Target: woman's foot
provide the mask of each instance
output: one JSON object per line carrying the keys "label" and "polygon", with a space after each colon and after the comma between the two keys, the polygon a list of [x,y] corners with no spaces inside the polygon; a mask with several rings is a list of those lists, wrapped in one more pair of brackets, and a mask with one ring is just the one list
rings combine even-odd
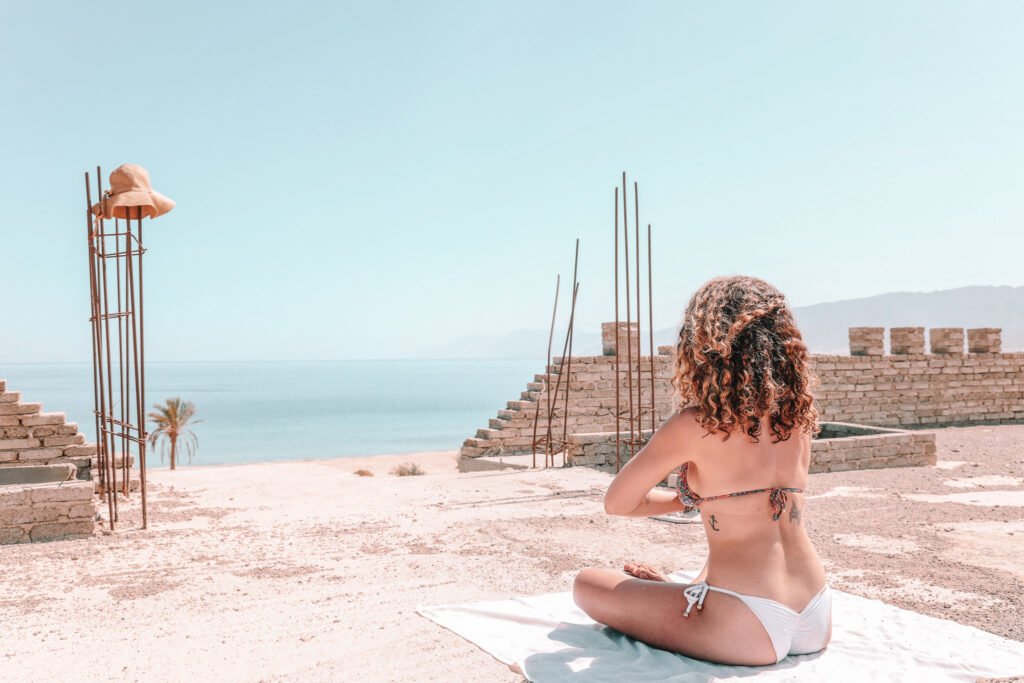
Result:
{"label": "woman's foot", "polygon": [[668,580],[657,570],[647,563],[637,562],[629,562],[624,565],[623,570],[628,574],[640,579],[664,582]]}

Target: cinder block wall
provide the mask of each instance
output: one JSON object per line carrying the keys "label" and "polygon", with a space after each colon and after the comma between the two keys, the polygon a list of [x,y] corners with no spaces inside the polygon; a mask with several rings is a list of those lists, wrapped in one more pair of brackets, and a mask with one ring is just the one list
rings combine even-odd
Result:
{"label": "cinder block wall", "polygon": [[91,481],[69,481],[61,484],[0,486],[0,545],[15,543],[32,542],[84,537],[93,534],[95,517],[94,488]]}
{"label": "cinder block wall", "polygon": [[[812,355],[812,366],[821,383],[814,391],[821,421],[858,423],[886,427],[927,427],[1014,422],[1024,420],[1024,353],[907,353],[880,355],[880,328],[860,328],[850,339],[865,355]],[[560,373],[565,372],[551,421],[557,442],[561,438],[564,414],[568,413],[567,435],[615,431],[615,356],[590,356],[567,359],[555,358],[551,367],[550,389],[553,393]],[[518,399],[512,401],[471,438],[465,440],[461,452],[466,457],[530,452],[536,403],[541,400],[539,433],[546,431],[547,397],[544,374],[538,374]],[[655,428],[671,414],[672,346],[662,346],[654,359]],[[897,350],[917,350],[924,339],[916,328],[898,328],[902,337]],[[650,356],[643,356],[640,394],[643,405],[651,405]],[[986,330],[975,338],[985,337],[986,347],[979,340],[974,348],[999,348],[998,330]],[[624,358],[620,358],[619,389],[625,409],[629,389]],[[566,377],[570,386],[568,411],[563,407]],[[650,412],[643,417],[641,428],[650,430]],[[945,330],[933,336],[936,341],[949,337]],[[624,415],[619,428],[630,431]],[[633,396],[637,392],[634,369]]]}
{"label": "cinder block wall", "polygon": [[956,354],[917,354],[861,357],[834,355],[814,355],[814,368],[821,382],[814,392],[821,420],[898,427],[926,427],[1013,422],[1024,419],[1024,353]]}

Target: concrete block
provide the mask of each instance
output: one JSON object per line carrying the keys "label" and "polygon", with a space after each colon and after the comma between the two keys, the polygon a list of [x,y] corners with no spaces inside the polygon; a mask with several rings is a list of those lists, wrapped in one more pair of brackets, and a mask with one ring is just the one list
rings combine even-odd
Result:
{"label": "concrete block", "polygon": [[621,359],[627,356],[627,344],[631,350],[634,360],[639,354],[640,344],[638,323],[633,322],[628,324],[620,320],[616,329],[616,322],[606,322],[601,324],[602,334],[602,351],[605,356],[616,356],[616,348]]}
{"label": "concrete block", "polygon": [[30,416],[25,416],[21,418],[21,424],[25,426],[58,425],[63,425],[65,420],[65,415],[62,411],[55,413],[44,413],[34,414]]}
{"label": "concrete block", "polygon": [[990,353],[997,354],[1001,352],[1001,328],[971,328],[966,331],[967,335],[968,349],[970,353]]}
{"label": "concrete block", "polygon": [[896,355],[919,354],[923,354],[925,350],[925,327],[895,327],[890,329],[890,353]]}
{"label": "concrete block", "polygon": [[931,353],[936,354],[962,354],[964,351],[964,328],[929,328],[929,342]]}
{"label": "concrete block", "polygon": [[31,501],[33,505],[44,503],[77,502],[91,501],[94,491],[94,486],[91,482],[75,480],[57,485],[38,485],[29,487]]}
{"label": "concrete block", "polygon": [[883,355],[884,349],[884,327],[850,327],[848,332],[850,351],[851,356],[879,356]]}
{"label": "concrete block", "polygon": [[13,404],[0,404],[0,415],[26,415],[38,413],[41,409],[41,404],[37,403],[17,403]]}
{"label": "concrete block", "polygon": [[63,455],[68,457],[91,456],[96,454],[97,448],[97,444],[81,444],[79,445],[72,445],[63,448]]}
{"label": "concrete block", "polygon": [[92,534],[94,529],[94,520],[79,520],[38,524],[31,528],[30,537],[33,542],[49,541],[87,536]]}

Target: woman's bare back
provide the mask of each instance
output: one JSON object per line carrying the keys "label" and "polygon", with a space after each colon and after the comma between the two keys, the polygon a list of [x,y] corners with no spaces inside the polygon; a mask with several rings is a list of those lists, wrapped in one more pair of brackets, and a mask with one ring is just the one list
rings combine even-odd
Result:
{"label": "woman's bare back", "polygon": [[[697,579],[747,594],[770,598],[799,611],[825,584],[825,571],[806,532],[806,492],[784,492],[775,503],[785,505],[775,521],[770,491],[702,501],[699,509],[707,536],[709,552],[706,566]],[[726,440],[714,432],[684,446],[689,488],[703,498],[758,489],[787,488],[807,489],[811,437],[806,434],[794,434],[786,441],[774,441],[766,421],[758,442],[738,429]]]}

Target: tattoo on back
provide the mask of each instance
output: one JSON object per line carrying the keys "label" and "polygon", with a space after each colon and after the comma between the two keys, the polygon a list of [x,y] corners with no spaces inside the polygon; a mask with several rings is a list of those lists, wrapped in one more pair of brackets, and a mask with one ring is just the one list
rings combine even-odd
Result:
{"label": "tattoo on back", "polygon": [[715,517],[716,516],[712,514],[710,517],[709,524],[712,530],[716,531],[720,531],[717,525],[717,521]]}
{"label": "tattoo on back", "polygon": [[794,523],[800,524],[801,513],[797,505],[794,502],[789,513],[789,522]]}

